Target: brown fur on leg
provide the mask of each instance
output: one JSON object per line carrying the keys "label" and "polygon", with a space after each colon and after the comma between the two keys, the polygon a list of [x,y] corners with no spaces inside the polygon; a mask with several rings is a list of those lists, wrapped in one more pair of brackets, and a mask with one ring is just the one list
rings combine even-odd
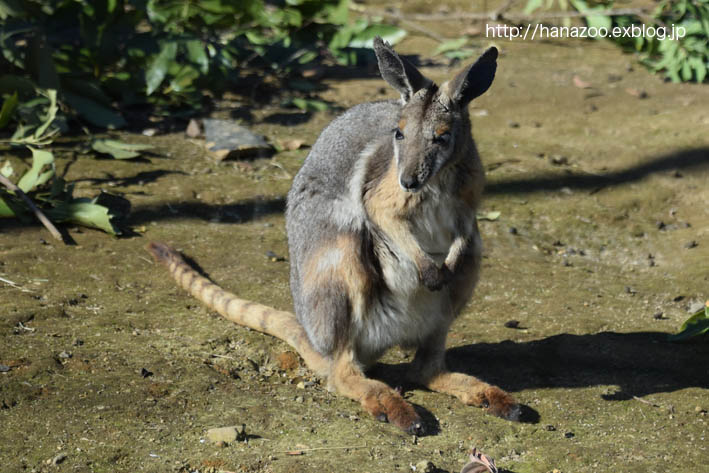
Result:
{"label": "brown fur on leg", "polygon": [[385,384],[379,381],[366,378],[361,370],[354,361],[353,353],[349,350],[343,350],[336,358],[333,364],[329,378],[330,382],[338,393],[355,400],[359,401],[364,409],[376,418],[383,421],[388,421],[406,432],[419,435],[423,433],[423,425],[420,418],[411,405],[404,400],[401,395]]}
{"label": "brown fur on leg", "polygon": [[519,406],[513,397],[499,388],[488,384],[472,376],[453,372],[443,371],[434,376],[424,383],[431,390],[450,394],[458,398],[465,404],[486,408],[490,413],[509,420],[518,421],[520,414]]}
{"label": "brown fur on leg", "polygon": [[520,416],[520,407],[512,396],[499,388],[469,375],[448,371],[445,362],[445,346],[446,330],[442,330],[433,335],[421,345],[417,351],[410,373],[412,381],[419,383],[434,391],[446,393],[455,396],[465,404],[484,408],[494,415],[510,420],[518,421]]}

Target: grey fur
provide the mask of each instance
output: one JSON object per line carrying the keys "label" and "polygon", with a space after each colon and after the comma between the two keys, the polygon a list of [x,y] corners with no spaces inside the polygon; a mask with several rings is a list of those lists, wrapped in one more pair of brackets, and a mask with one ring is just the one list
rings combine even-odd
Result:
{"label": "grey fur", "polygon": [[[471,133],[467,107],[470,98],[485,91],[494,77],[494,53],[487,52],[481,59],[483,67],[471,66],[452,81],[438,87],[395,53],[389,45],[378,39],[374,43],[382,77],[402,94],[402,102],[392,101],[365,103],[351,108],[326,127],[313,146],[288,195],[286,219],[291,266],[291,286],[296,314],[314,348],[331,359],[341,349],[352,348],[360,365],[365,366],[373,362],[388,348],[396,344],[417,347],[433,342],[442,343],[450,325],[472,294],[479,269],[481,246],[474,213],[483,187],[483,171]],[[367,282],[362,300],[349,292],[347,285],[338,280],[318,282],[318,287],[307,287],[308,267],[316,259],[316,271],[327,271],[337,266],[343,257],[342,251],[331,245],[343,236],[354,243],[353,250]],[[372,208],[387,208],[377,193],[391,166],[396,166],[397,181],[402,187],[388,188],[400,201],[414,203],[401,212],[405,233],[392,232],[386,221],[374,218]],[[400,123],[405,125],[395,135]]]}

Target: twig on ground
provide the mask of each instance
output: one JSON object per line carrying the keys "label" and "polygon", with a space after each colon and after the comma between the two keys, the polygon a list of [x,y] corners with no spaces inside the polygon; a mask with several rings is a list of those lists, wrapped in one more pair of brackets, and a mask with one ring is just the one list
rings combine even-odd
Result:
{"label": "twig on ground", "polygon": [[23,292],[34,292],[30,290],[25,288],[12,281],[2,277],[0,277],[0,282],[2,282],[11,286],[12,287],[17,289]]}
{"label": "twig on ground", "polygon": [[18,186],[13,183],[7,178],[0,174],[0,183],[20,197],[25,202],[35,215],[56,240],[63,241],[62,235],[46,216]]}
{"label": "twig on ground", "polygon": [[278,451],[274,453],[289,453],[297,451],[302,452],[322,450],[337,450],[352,449],[356,449],[367,448],[367,445],[351,446],[326,447],[301,448],[298,448],[290,450]]}
{"label": "twig on ground", "polygon": [[660,407],[660,405],[656,404],[646,400],[634,395],[633,398],[634,399],[638,401],[649,405],[653,407]]}

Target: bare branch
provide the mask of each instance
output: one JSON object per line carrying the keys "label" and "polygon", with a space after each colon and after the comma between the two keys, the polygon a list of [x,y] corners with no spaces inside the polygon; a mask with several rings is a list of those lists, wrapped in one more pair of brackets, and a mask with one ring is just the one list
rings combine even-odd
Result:
{"label": "bare branch", "polygon": [[13,183],[7,178],[0,174],[0,182],[7,188],[23,199],[28,206],[43,225],[47,228],[54,238],[60,241],[63,241],[61,234],[47,217],[18,186]]}

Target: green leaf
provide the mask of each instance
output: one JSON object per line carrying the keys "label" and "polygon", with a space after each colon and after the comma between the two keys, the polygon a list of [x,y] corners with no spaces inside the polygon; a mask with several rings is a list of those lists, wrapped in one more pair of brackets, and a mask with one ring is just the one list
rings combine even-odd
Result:
{"label": "green leaf", "polygon": [[498,220],[502,212],[498,211],[489,211],[491,212],[477,214],[477,220],[481,220],[494,221]]}
{"label": "green leaf", "polygon": [[138,157],[140,156],[140,151],[148,150],[153,148],[153,146],[144,144],[131,144],[115,140],[103,139],[92,140],[91,146],[93,150],[99,153],[108,154],[112,156],[116,159],[128,159]]}
{"label": "green leaf", "polygon": [[66,103],[70,106],[84,119],[93,125],[101,128],[116,129],[124,127],[126,123],[125,119],[117,112],[88,97],[77,95],[73,93],[65,91],[64,96]]}
{"label": "green leaf", "polygon": [[543,0],[528,0],[528,1],[523,10],[523,14],[528,15],[542,6]]}
{"label": "green leaf", "polygon": [[349,0],[340,0],[336,6],[332,7],[329,11],[327,15],[327,20],[331,23],[337,25],[343,25],[347,24],[349,15]]}
{"label": "green leaf", "polygon": [[[54,155],[50,152],[33,148],[30,148],[32,152],[32,168],[25,173],[17,184],[17,185],[23,192],[28,193],[35,188],[48,181],[54,173],[53,165],[54,161]],[[51,169],[42,173],[42,171],[45,166],[51,166]]]}
{"label": "green leaf", "polygon": [[53,122],[56,116],[58,110],[57,99],[57,91],[53,89],[48,89],[45,93],[46,97],[49,99],[50,103],[47,109],[46,115],[42,119],[42,124],[37,128],[33,134],[35,139],[40,140],[45,137],[45,133],[48,128]]}
{"label": "green leaf", "polygon": [[63,203],[54,208],[45,212],[49,218],[55,221],[62,222],[66,221],[93,228],[102,230],[112,235],[117,235],[121,233],[112,221],[113,216],[108,208],[95,203],[95,199],[76,199],[70,203]]}
{"label": "green leaf", "polygon": [[0,170],[0,175],[2,175],[7,178],[9,178],[13,175],[14,171],[14,170],[10,162],[11,161],[6,161]]}
{"label": "green leaf", "polygon": [[0,110],[0,129],[4,128],[9,122],[12,115],[17,107],[18,103],[18,98],[17,91],[15,91],[12,96],[11,96],[3,102],[2,108]]}
{"label": "green leaf", "polygon": [[9,218],[14,217],[17,215],[16,214],[7,202],[1,197],[0,198],[0,218]]}
{"label": "green leaf", "polygon": [[207,55],[205,46],[203,42],[199,40],[190,40],[186,42],[187,54],[190,61],[197,65],[199,69],[202,74],[207,74],[209,67],[209,60]]}
{"label": "green leaf", "polygon": [[177,52],[177,42],[173,41],[168,41],[163,44],[159,53],[153,60],[146,72],[146,91],[147,95],[151,95],[162,83],[171,64],[175,60]]}
{"label": "green leaf", "polygon": [[441,43],[437,47],[432,54],[434,56],[450,51],[458,50],[467,43],[468,39],[462,36],[461,38],[449,40]]}
{"label": "green leaf", "polygon": [[667,338],[671,341],[679,341],[704,334],[709,332],[709,306],[706,306],[694,314],[688,319],[684,323],[677,334],[671,335]]}
{"label": "green leaf", "polygon": [[174,78],[170,82],[170,89],[176,92],[180,92],[188,89],[195,79],[197,79],[200,75],[199,71],[190,65],[185,65],[176,73]]}
{"label": "green leaf", "polygon": [[397,43],[407,35],[406,31],[395,26],[382,24],[374,24],[368,26],[362,31],[354,35],[347,46],[354,48],[373,48],[373,40],[375,36],[379,36],[384,40],[393,45]]}
{"label": "green leaf", "polygon": [[329,109],[329,105],[325,102],[319,100],[313,99],[308,99],[300,98],[296,97],[289,100],[284,103],[285,106],[294,106],[304,111],[325,111]]}

